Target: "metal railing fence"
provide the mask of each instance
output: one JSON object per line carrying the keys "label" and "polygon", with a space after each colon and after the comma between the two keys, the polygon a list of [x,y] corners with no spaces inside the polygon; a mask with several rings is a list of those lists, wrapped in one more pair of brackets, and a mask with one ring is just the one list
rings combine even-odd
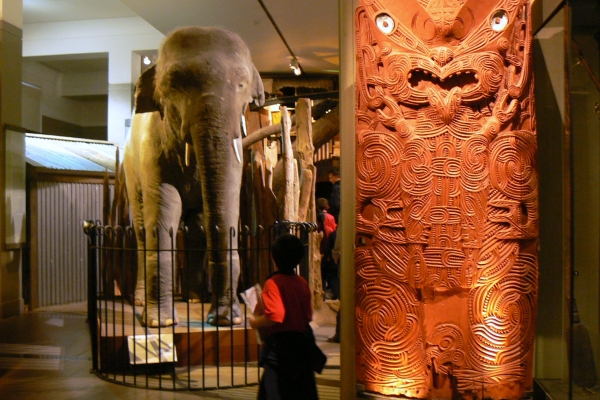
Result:
{"label": "metal railing fence", "polygon": [[[260,373],[258,365],[260,345],[245,316],[251,312],[240,298],[243,320],[242,324],[229,326],[213,326],[206,323],[211,297],[220,295],[211,291],[210,278],[205,262],[200,267],[202,281],[198,303],[191,302],[189,282],[185,275],[192,267],[190,263],[202,262],[208,250],[205,245],[196,245],[205,242],[203,229],[192,233],[185,227],[169,232],[169,248],[146,248],[146,239],[138,248],[133,227],[103,226],[98,222],[84,220],[83,227],[88,239],[88,313],[92,350],[92,369],[97,376],[112,382],[135,387],[172,390],[199,390],[252,385],[259,382]],[[296,234],[305,245],[306,254],[299,268],[299,274],[309,280],[309,233],[316,230],[316,224],[283,221],[266,229],[259,227],[253,232],[247,227],[229,229],[229,247],[210,251],[238,252],[241,270],[235,296],[258,283],[262,284],[273,269],[269,248],[277,236],[288,232]],[[170,264],[157,269],[171,273],[172,291],[174,298],[172,312],[179,314],[179,324],[155,328],[143,326],[143,305],[135,305],[134,292],[138,256],[145,260],[148,252],[156,253],[159,264],[163,253],[169,253]],[[141,238],[159,234],[156,229],[151,232],[142,232]],[[146,261],[139,263],[146,278]],[[229,277],[233,277],[230,263]],[[233,245],[237,240],[237,251]]]}

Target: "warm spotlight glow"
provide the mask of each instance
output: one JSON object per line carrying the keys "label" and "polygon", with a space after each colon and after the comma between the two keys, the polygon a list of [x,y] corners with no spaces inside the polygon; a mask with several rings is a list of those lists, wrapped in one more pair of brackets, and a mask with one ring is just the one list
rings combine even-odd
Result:
{"label": "warm spotlight glow", "polygon": [[295,75],[299,76],[300,74],[301,76],[302,71],[299,64],[298,60],[294,57],[290,63],[290,69],[292,69]]}

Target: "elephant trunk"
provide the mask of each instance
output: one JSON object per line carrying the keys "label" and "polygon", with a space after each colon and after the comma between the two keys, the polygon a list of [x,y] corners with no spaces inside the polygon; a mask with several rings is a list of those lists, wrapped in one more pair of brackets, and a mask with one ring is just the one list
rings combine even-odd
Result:
{"label": "elephant trunk", "polygon": [[209,311],[209,322],[224,325],[241,322],[241,313],[237,297],[237,283],[240,271],[239,258],[237,250],[237,231],[239,216],[240,191],[242,175],[242,154],[240,124],[239,122],[241,111],[232,109],[219,97],[212,95],[205,95],[200,97],[195,108],[197,118],[188,126],[198,164],[202,190],[205,227],[207,237],[209,273],[211,277],[212,297],[211,313]]}

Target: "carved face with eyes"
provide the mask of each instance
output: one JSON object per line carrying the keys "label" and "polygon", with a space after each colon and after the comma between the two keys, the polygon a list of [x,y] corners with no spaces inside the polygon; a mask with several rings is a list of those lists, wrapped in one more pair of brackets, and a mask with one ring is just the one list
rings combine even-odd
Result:
{"label": "carved face with eyes", "polygon": [[408,398],[522,398],[531,387],[537,282],[537,249],[538,226],[535,111],[531,61],[530,0],[361,0],[356,15],[357,70],[356,143],[356,198],[355,299],[357,343],[357,380],[369,391]]}
{"label": "carved face with eyes", "polygon": [[[519,75],[526,62],[522,43],[524,35],[522,28],[526,15],[525,0],[513,0],[484,1],[476,0],[407,0],[402,2],[387,0],[365,1],[364,13],[358,15],[358,25],[368,25],[372,37],[362,39],[364,46],[359,46],[366,96],[373,109],[383,102],[390,102],[383,97],[392,97],[396,103],[419,107],[442,102],[459,106],[491,101],[504,84],[508,87],[515,75]],[[444,119],[448,124],[454,115],[445,115]],[[376,45],[368,46],[369,40]]]}

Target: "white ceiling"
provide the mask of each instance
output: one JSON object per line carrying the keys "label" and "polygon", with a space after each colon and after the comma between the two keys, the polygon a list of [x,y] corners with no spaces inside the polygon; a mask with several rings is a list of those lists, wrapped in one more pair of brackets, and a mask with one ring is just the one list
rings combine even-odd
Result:
{"label": "white ceiling", "polygon": [[25,24],[32,23],[51,22],[81,20],[113,18],[128,17],[133,17],[138,15],[130,9],[119,0],[23,0],[23,16]]}
{"label": "white ceiling", "polygon": [[[52,22],[140,16],[162,33],[167,34],[177,27],[190,25],[217,26],[237,33],[248,44],[255,64],[261,74],[283,73],[292,75],[289,66],[291,56],[260,4],[258,0],[180,0],[176,1],[154,0],[23,0],[24,23]],[[282,33],[292,51],[297,57],[305,73],[311,74],[336,73],[339,69],[338,0],[262,0]],[[108,68],[105,55],[82,60],[71,57],[48,57],[38,60],[62,72],[97,70],[101,68]]]}

